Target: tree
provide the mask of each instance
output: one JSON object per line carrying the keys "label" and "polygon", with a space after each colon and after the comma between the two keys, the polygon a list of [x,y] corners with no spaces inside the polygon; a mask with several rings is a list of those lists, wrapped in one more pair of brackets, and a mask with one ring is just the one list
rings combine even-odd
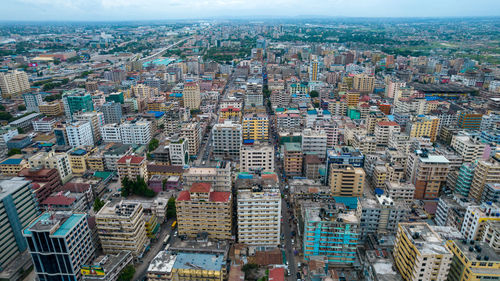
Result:
{"label": "tree", "polygon": [[176,217],[176,211],[175,198],[173,197],[171,197],[168,202],[167,205],[167,210],[166,215],[167,219],[174,218]]}
{"label": "tree", "polygon": [[150,142],[148,146],[148,148],[150,152],[156,150],[154,149],[158,148],[159,144],[159,140],[155,138],[153,138]]}
{"label": "tree", "polygon": [[23,128],[18,127],[17,130],[19,134],[24,134],[25,132]]}
{"label": "tree", "polygon": [[24,105],[19,105],[18,108],[19,111],[23,111],[26,110],[26,106]]}
{"label": "tree", "polygon": [[136,271],[133,265],[129,264],[121,271],[119,277],[118,276],[118,281],[131,281]]}
{"label": "tree", "polygon": [[18,154],[22,154],[22,151],[19,149],[17,148],[13,148],[8,151],[8,156],[10,156]]}
{"label": "tree", "polygon": [[9,121],[13,119],[13,116],[9,113],[4,111],[0,111],[0,120],[4,120]]}
{"label": "tree", "polygon": [[154,197],[156,194],[153,190],[149,189],[143,177],[137,176],[136,180],[134,181],[130,180],[126,177],[122,179],[122,183],[121,196],[126,197],[132,194],[134,194],[146,197]]}
{"label": "tree", "polygon": [[5,107],[4,106],[0,104],[0,111],[5,111]]}
{"label": "tree", "polygon": [[314,90],[310,92],[310,94],[311,98],[315,98],[319,97],[319,93],[316,91]]}
{"label": "tree", "polygon": [[105,204],[106,203],[102,200],[98,198],[97,197],[94,201],[93,208],[94,212],[99,212],[99,211]]}

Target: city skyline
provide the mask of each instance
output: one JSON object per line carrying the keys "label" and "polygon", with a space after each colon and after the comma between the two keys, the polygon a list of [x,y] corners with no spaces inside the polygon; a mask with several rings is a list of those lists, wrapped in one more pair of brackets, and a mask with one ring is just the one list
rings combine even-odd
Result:
{"label": "city skyline", "polygon": [[113,1],[109,0],[91,0],[87,1],[77,0],[16,0],[3,3],[0,15],[3,21],[125,21],[148,20],[164,20],[253,17],[260,18],[267,17],[272,18],[295,17],[372,17],[376,18],[421,17],[493,17],[500,16],[500,2],[492,0],[483,0],[478,3],[465,0],[453,1],[449,0],[433,1],[429,0],[400,2],[395,0],[376,0],[372,1],[364,0],[353,1],[337,0],[321,1],[317,0],[309,1],[294,0],[290,1],[278,0],[271,3],[264,1],[223,0],[211,1],[189,0],[185,1],[175,0],[147,0],[139,2],[130,0]]}

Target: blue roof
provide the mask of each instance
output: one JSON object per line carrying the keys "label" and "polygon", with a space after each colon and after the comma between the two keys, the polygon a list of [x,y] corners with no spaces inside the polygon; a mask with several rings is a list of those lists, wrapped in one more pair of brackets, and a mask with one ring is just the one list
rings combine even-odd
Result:
{"label": "blue roof", "polygon": [[7,159],[0,163],[0,164],[5,165],[18,165],[22,162],[23,158],[11,158]]}
{"label": "blue roof", "polygon": [[164,115],[166,113],[159,111],[148,111],[148,113],[156,115],[155,116],[155,118],[158,118]]}
{"label": "blue roof", "polygon": [[307,114],[317,114],[317,111],[315,110],[309,110],[308,109]]}
{"label": "blue roof", "polygon": [[246,144],[253,144],[254,142],[254,140],[252,139],[247,139],[243,140],[243,143]]}
{"label": "blue roof", "polygon": [[73,155],[81,155],[79,156],[84,155],[88,152],[86,150],[82,149],[77,149],[72,152],[70,153]]}
{"label": "blue roof", "polygon": [[224,255],[207,254],[197,253],[189,253],[181,252],[177,254],[177,256],[173,268],[180,269],[193,269],[193,266],[200,269],[205,270],[216,271],[220,271],[224,264]]}
{"label": "blue roof", "polygon": [[69,231],[74,228],[74,227],[83,217],[84,219],[86,215],[84,214],[72,214],[59,228],[59,229],[51,235],[56,236],[66,236]]}
{"label": "blue roof", "polygon": [[376,195],[380,195],[384,194],[384,191],[383,190],[379,188],[375,188],[375,193]]}
{"label": "blue roof", "polygon": [[181,93],[172,93],[168,96],[173,97],[178,97],[179,98],[183,96],[183,94]]}
{"label": "blue roof", "polygon": [[330,114],[331,115],[330,111],[327,110],[323,110],[323,114]]}
{"label": "blue roof", "polygon": [[342,203],[347,207],[350,209],[357,209],[358,199],[357,197],[344,197],[334,196],[335,201],[338,203]]}

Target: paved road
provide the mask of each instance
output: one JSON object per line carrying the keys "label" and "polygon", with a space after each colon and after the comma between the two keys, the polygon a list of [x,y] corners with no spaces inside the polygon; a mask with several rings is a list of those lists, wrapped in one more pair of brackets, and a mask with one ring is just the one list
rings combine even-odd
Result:
{"label": "paved road", "polygon": [[142,281],[146,277],[147,271],[149,264],[154,257],[164,248],[163,241],[167,234],[172,236],[173,230],[172,232],[171,225],[173,221],[172,219],[161,225],[161,230],[159,235],[156,241],[151,242],[149,251],[146,253],[142,259],[142,262],[135,264],[136,273],[135,274],[133,280]]}

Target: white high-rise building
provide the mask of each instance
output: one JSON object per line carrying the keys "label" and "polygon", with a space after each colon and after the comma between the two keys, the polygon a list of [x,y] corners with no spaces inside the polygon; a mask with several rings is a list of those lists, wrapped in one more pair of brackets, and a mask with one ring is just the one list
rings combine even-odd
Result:
{"label": "white high-rise building", "polygon": [[310,129],[305,129],[302,134],[302,150],[304,154],[317,154],[320,158],[324,159],[326,156],[327,142],[328,136],[324,130],[320,130],[318,131]]}
{"label": "white high-rise building", "polygon": [[28,76],[25,72],[16,70],[8,73],[0,73],[0,88],[3,97],[9,97],[13,96],[18,95],[30,89],[30,85],[29,83]]}
{"label": "white high-rise building", "polygon": [[107,143],[116,142],[122,142],[120,126],[119,125],[115,123],[110,123],[112,124],[106,124],[100,128],[101,135],[103,140],[103,142]]}
{"label": "white high-rise building", "polygon": [[213,154],[221,156],[234,156],[239,157],[240,153],[240,149],[242,141],[242,125],[231,121],[226,121],[222,124],[215,124],[212,129],[213,147]]}
{"label": "white high-rise building", "polygon": [[184,107],[192,109],[199,109],[201,102],[201,96],[200,89],[198,84],[193,82],[192,82],[184,84],[183,95]]}
{"label": "white high-rise building", "polygon": [[140,144],[142,145],[147,144],[151,141],[152,137],[151,126],[151,122],[144,120],[136,120],[130,121],[124,123],[120,125],[122,144]]}
{"label": "white high-rise building", "polygon": [[279,245],[280,241],[281,198],[281,195],[278,189],[268,190],[246,190],[238,190],[238,194],[237,198],[238,204],[237,215],[238,213],[238,239],[240,243],[252,246],[274,246]]}
{"label": "white high-rise building", "polygon": [[252,145],[245,145],[241,146],[240,155],[240,171],[245,172],[249,172],[253,171],[260,170],[264,172],[274,172],[274,149],[272,145],[265,144],[261,144],[257,142]]}
{"label": "white high-rise building", "polygon": [[73,147],[82,146],[94,146],[94,143],[91,123],[87,121],[79,121],[66,125],[66,131],[69,145]]}
{"label": "white high-rise building", "polygon": [[188,164],[189,162],[189,156],[188,141],[182,138],[177,138],[171,140],[168,146],[168,148],[170,156],[170,161],[172,165],[183,166]]}
{"label": "white high-rise building", "polygon": [[44,102],[40,93],[26,93],[22,95],[23,97],[27,112],[39,112],[39,108],[38,106]]}
{"label": "white high-rise building", "polygon": [[453,135],[451,142],[451,146],[459,155],[463,157],[463,162],[469,163],[481,158],[484,152],[486,145],[478,137],[474,137],[462,135]]}

